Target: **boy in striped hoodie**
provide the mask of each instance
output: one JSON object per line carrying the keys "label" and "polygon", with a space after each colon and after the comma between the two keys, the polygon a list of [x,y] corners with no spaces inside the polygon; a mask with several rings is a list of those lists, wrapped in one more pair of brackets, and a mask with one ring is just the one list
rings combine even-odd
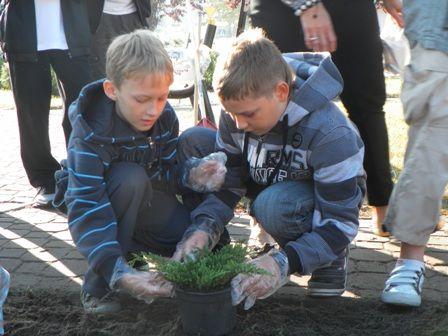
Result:
{"label": "boy in striped hoodie", "polygon": [[363,167],[364,146],[357,130],[332,101],[342,90],[342,80],[340,74],[328,55],[302,53],[282,55],[272,42],[263,37],[260,30],[251,30],[239,37],[233,45],[215,77],[215,87],[225,111],[222,112],[216,146],[228,155],[226,183],[224,187],[240,196],[244,194],[252,200],[251,213],[263,228],[276,240],[281,247],[252,261],[272,275],[239,275],[232,280],[232,294],[234,305],[245,300],[245,309],[250,308],[256,300],[270,295],[287,282],[289,274],[312,275],[308,285],[310,294],[316,296],[339,296],[345,291],[348,245],[357,234],[359,210],[365,194],[365,174]]}
{"label": "boy in striped hoodie", "polygon": [[[195,178],[206,178],[210,184],[200,192],[217,190],[225,172],[225,166],[212,158],[190,160],[190,156],[203,157],[213,151],[214,143],[209,144],[183,136],[178,137],[179,124],[173,109],[167,102],[168,91],[173,79],[173,70],[171,61],[161,42],[145,29],[116,37],[108,49],[106,65],[107,79],[92,83],[83,88],[77,101],[71,106],[69,115],[73,128],[68,147],[68,156],[64,169],[56,172],[57,188],[55,206],[66,205],[69,229],[77,249],[87,259],[89,267],[84,279],[81,300],[87,313],[110,313],[119,311],[121,307],[113,294],[115,290],[122,290],[149,303],[156,296],[172,296],[172,286],[157,273],[137,271],[128,266],[127,261],[132,252],[149,251],[171,257],[178,246],[179,251],[187,253],[199,247],[195,237],[207,235],[196,230],[206,223],[214,222],[223,227],[233,216],[233,205],[224,208],[218,201],[220,211],[214,211],[212,205],[220,198],[220,193],[199,194],[194,192]],[[184,203],[179,202],[175,195],[182,195]],[[220,234],[213,243],[218,243]],[[185,242],[181,239],[192,238]]]}

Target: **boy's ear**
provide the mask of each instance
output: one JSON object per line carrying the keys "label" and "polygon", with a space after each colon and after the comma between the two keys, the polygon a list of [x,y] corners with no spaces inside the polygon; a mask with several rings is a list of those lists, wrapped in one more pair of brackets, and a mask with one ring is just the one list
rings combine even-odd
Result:
{"label": "boy's ear", "polygon": [[107,97],[108,97],[112,100],[116,101],[117,99],[117,95],[116,91],[117,91],[116,87],[110,80],[106,79],[103,83],[103,89]]}
{"label": "boy's ear", "polygon": [[289,98],[289,90],[290,90],[289,86],[286,82],[282,81],[278,82],[275,88],[275,93],[278,99],[282,102],[284,102],[288,100]]}

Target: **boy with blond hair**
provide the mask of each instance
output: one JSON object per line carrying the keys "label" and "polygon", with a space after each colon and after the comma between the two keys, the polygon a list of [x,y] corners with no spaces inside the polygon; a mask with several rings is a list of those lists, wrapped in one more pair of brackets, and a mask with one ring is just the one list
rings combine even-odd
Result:
{"label": "boy with blond hair", "polygon": [[222,112],[216,146],[228,156],[225,188],[241,195],[245,193],[252,200],[251,213],[263,228],[276,240],[281,247],[252,261],[272,275],[239,275],[232,280],[232,294],[234,305],[245,300],[245,309],[250,308],[256,300],[271,295],[287,281],[289,275],[295,273],[299,275],[313,274],[308,284],[311,296],[339,296],[345,291],[348,245],[357,234],[359,210],[365,193],[365,174],[362,166],[364,147],[356,129],[332,101],[342,90],[341,76],[329,57],[320,54],[302,53],[282,55],[272,42],[263,36],[261,30],[252,30],[242,35],[234,42],[227,57],[218,70],[215,87],[225,111]]}
{"label": "boy with blond hair", "polygon": [[[226,168],[212,157],[188,160],[191,156],[204,157],[213,150],[214,141],[210,144],[188,137],[189,132],[178,138],[179,124],[173,109],[167,102],[168,91],[173,79],[173,69],[171,61],[161,42],[147,30],[138,30],[116,38],[108,48],[106,66],[107,78],[90,84],[83,88],[78,99],[71,107],[69,114],[73,129],[68,148],[68,157],[63,169],[56,173],[57,185],[56,206],[66,206],[68,215],[68,226],[77,249],[89,262],[82,289],[81,301],[87,313],[110,313],[119,311],[121,307],[113,294],[115,290],[122,290],[149,303],[155,296],[172,296],[172,286],[158,273],[137,271],[127,265],[127,260],[132,252],[149,251],[166,256],[172,256],[179,242],[177,255],[179,259],[197,248],[206,247],[197,243],[198,238],[208,237],[210,233],[203,230],[210,222],[223,227],[233,216],[233,202],[228,208],[221,206],[219,213],[213,210],[213,201],[219,199],[221,193],[210,193],[218,189]],[[196,188],[196,180],[205,179],[209,182],[206,188]],[[217,244],[223,231],[213,235],[213,245]],[[177,200],[176,194],[183,195],[183,204]],[[199,194],[193,190],[209,193]]]}

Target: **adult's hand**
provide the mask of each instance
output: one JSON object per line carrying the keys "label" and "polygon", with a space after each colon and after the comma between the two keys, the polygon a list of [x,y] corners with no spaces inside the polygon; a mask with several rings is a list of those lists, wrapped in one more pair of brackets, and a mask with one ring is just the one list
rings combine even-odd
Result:
{"label": "adult's hand", "polygon": [[384,8],[393,18],[400,28],[404,28],[405,23],[404,22],[402,10],[402,1],[400,0],[383,0],[383,4]]}
{"label": "adult's hand", "polygon": [[326,51],[333,52],[337,49],[337,38],[333,28],[332,21],[327,11],[322,3],[320,3],[304,11],[300,16],[306,46],[312,50],[320,52]]}

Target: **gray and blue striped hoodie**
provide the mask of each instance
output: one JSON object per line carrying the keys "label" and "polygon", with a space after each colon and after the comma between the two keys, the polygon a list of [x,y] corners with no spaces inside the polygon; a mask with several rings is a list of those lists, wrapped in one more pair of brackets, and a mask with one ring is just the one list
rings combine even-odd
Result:
{"label": "gray and blue striped hoodie", "polygon": [[[245,188],[241,182],[245,175],[249,176],[247,186],[252,185],[259,189],[267,186],[269,182],[309,180],[314,181],[315,204],[311,231],[286,244],[284,250],[288,256],[291,271],[306,274],[333,261],[352,240],[357,235],[359,210],[365,194],[365,173],[363,167],[364,146],[356,128],[332,101],[342,91],[342,78],[330,57],[312,53],[283,54],[285,59],[295,72],[296,76],[290,100],[277,125],[268,133],[260,137],[238,129],[228,113],[222,112],[217,140],[217,147],[228,155],[228,188],[241,195],[245,192]],[[243,160],[244,164],[234,164]],[[273,171],[277,175],[270,178]],[[277,164],[281,157],[282,163]],[[252,191],[249,186],[248,193]]]}
{"label": "gray and blue striped hoodie", "polygon": [[173,193],[182,189],[180,174],[182,167],[176,163],[176,153],[179,125],[177,117],[172,107],[168,104],[151,130],[145,133],[135,131],[130,125],[119,117],[115,111],[115,103],[104,94],[102,81],[97,81],[83,88],[78,99],[70,106],[69,117],[73,128],[68,147],[65,168],[56,172],[57,193],[54,202],[55,206],[66,205],[68,217],[68,226],[74,242],[78,250],[87,260],[90,266],[99,274],[111,274],[118,257],[123,257],[121,248],[117,240],[117,220],[109,199],[104,178],[112,164],[119,162],[133,162],[145,168],[149,178],[155,183],[164,183]]}

